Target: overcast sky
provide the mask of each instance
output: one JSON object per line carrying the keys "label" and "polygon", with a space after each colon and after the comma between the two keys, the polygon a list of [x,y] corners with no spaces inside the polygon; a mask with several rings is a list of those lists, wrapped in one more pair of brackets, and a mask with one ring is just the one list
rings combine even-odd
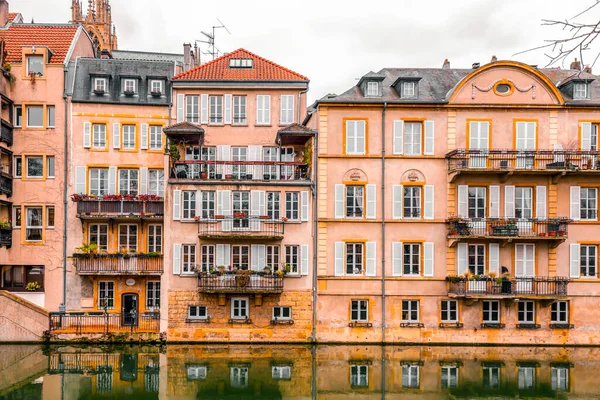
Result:
{"label": "overcast sky", "polygon": [[[560,31],[540,26],[541,18],[563,19],[572,17],[597,0],[434,0],[424,1],[390,0],[366,1],[348,0],[344,1],[222,0],[111,0],[113,20],[116,25],[120,49],[171,52],[182,53],[182,43],[202,39],[201,31],[210,32],[218,18],[226,24],[231,34],[222,29],[216,31],[216,45],[224,53],[242,47],[307,76],[311,79],[309,102],[331,92],[339,94],[355,84],[359,77],[371,70],[376,71],[386,67],[441,67],[446,57],[454,68],[469,68],[473,62],[488,63],[494,54],[500,59],[511,59],[544,66],[548,60],[541,51],[513,57],[514,53],[542,44],[544,39],[561,35]],[[68,22],[71,16],[71,0],[9,0],[11,12],[22,12],[26,22]],[[600,7],[586,19],[600,16]],[[594,68],[595,73],[600,72],[600,61]],[[88,0],[83,0],[85,10]]]}

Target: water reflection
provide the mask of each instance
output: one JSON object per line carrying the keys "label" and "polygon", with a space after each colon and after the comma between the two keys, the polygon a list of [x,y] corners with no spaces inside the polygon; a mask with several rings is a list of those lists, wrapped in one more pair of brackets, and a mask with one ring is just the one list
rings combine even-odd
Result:
{"label": "water reflection", "polygon": [[421,398],[427,399],[466,398],[600,398],[600,388],[597,377],[600,371],[600,348],[453,347],[303,346],[223,345],[200,346],[195,345],[104,347],[47,347],[18,345],[14,346],[0,346],[0,399],[64,399],[72,400],[117,398],[142,399],[278,399],[286,398],[341,399],[351,395],[371,399]]}

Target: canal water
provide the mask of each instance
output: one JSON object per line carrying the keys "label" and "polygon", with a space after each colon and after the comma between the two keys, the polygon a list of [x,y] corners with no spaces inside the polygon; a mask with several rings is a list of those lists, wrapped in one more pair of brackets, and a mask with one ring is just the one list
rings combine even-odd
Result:
{"label": "canal water", "polygon": [[427,399],[518,399],[542,398],[555,399],[600,399],[600,348],[490,347],[416,347],[382,346],[212,345],[123,346],[64,346],[4,345],[0,348],[0,399],[20,400],[139,399]]}

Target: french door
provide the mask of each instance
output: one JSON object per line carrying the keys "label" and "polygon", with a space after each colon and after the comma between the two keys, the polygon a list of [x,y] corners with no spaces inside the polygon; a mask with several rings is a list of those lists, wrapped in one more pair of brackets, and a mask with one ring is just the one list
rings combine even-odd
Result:
{"label": "french door", "polygon": [[469,168],[486,168],[487,164],[488,154],[490,142],[489,137],[489,122],[481,121],[471,121],[470,125],[469,148],[471,151]]}
{"label": "french door", "polygon": [[533,294],[533,279],[535,276],[535,244],[515,244],[515,266],[516,288],[517,294]]}

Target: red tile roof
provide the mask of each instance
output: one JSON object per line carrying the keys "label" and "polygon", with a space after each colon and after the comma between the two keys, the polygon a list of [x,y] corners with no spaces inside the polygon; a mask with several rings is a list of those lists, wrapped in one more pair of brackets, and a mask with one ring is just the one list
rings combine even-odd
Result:
{"label": "red tile roof", "polygon": [[22,46],[30,45],[43,46],[48,47],[53,54],[49,64],[59,64],[63,63],[73,41],[79,25],[66,25],[19,24],[17,25],[12,25],[6,30],[0,31],[0,39],[6,40],[6,49],[8,53],[6,60],[11,63],[20,63],[22,60]]}
{"label": "red tile roof", "polygon": [[[176,76],[175,75],[174,80],[201,80],[218,81],[222,80],[235,81],[296,81],[308,81],[308,78],[284,67],[250,52],[244,49],[239,49]],[[233,58],[253,59],[253,68],[229,68],[229,60]]]}
{"label": "red tile roof", "polygon": [[19,14],[20,13],[9,13],[8,16],[8,22],[11,23],[12,23]]}

